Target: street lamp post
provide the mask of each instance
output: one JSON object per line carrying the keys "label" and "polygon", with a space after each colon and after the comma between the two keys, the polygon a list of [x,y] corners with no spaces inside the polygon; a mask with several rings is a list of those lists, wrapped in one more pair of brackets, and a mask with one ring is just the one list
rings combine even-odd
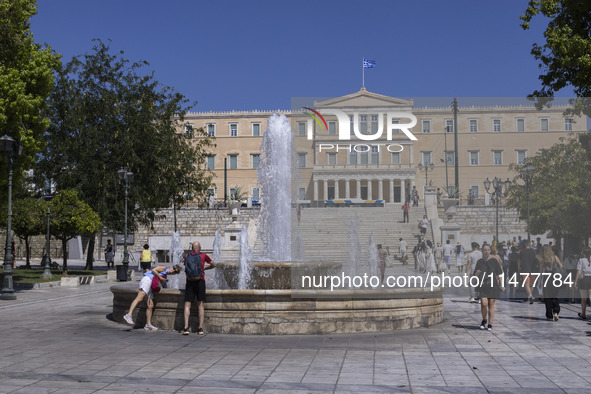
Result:
{"label": "street lamp post", "polygon": [[499,239],[499,222],[498,218],[499,204],[500,197],[506,192],[511,184],[511,182],[508,178],[504,183],[500,178],[495,177],[492,182],[488,178],[484,181],[484,185],[488,194],[492,183],[494,195],[495,195],[496,209],[496,234],[495,239],[498,245]]}
{"label": "street lamp post", "polygon": [[125,281],[129,280],[128,275],[129,258],[127,245],[128,229],[127,211],[128,195],[129,184],[132,183],[134,174],[127,169],[122,167],[117,173],[121,181],[125,181],[125,197],[124,220],[124,248],[123,259],[122,263],[124,268],[125,276]]}
{"label": "street lamp post", "polygon": [[12,262],[11,227],[12,205],[12,187],[13,167],[14,161],[21,153],[22,149],[22,145],[7,135],[0,138],[0,151],[6,154],[8,159],[8,194],[7,217],[6,241],[4,261],[4,277],[2,291],[0,295],[0,299],[7,300],[16,300],[16,295],[14,291],[12,273],[13,275]]}
{"label": "street lamp post", "polygon": [[422,171],[423,171],[424,169],[426,178],[425,185],[425,189],[428,185],[428,172],[433,170],[434,169],[434,165],[435,164],[431,163],[427,165],[423,165],[422,163],[419,163],[418,166],[419,170]]}
{"label": "street lamp post", "polygon": [[[48,203],[47,212],[47,223],[46,242],[46,246],[45,248],[46,252],[43,257],[42,266],[45,268],[41,276],[42,279],[52,279],[53,277],[51,270],[50,244],[50,208]],[[45,188],[45,194],[42,198],[47,201],[51,200],[54,196],[51,192],[51,181],[46,179]]]}
{"label": "street lamp post", "polygon": [[527,236],[528,242],[531,242],[530,235],[530,182],[533,175],[535,169],[532,165],[528,165],[522,169],[522,176],[526,183],[527,217]]}

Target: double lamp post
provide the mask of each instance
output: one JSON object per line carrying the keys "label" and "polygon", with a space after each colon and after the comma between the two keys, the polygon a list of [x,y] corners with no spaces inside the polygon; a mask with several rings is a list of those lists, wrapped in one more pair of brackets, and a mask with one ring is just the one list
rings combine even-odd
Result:
{"label": "double lamp post", "polygon": [[499,201],[502,195],[506,193],[508,189],[512,182],[507,178],[507,180],[503,182],[500,178],[495,177],[492,182],[488,178],[484,181],[484,185],[488,194],[492,184],[493,189],[492,189],[495,200],[496,210],[496,236],[495,238],[498,245],[499,242],[499,221],[498,217],[499,209]]}
{"label": "double lamp post", "polygon": [[134,174],[125,167],[124,169],[123,167],[117,171],[120,180],[124,182],[125,188],[125,202],[124,225],[124,248],[123,259],[122,263],[124,272],[124,277],[117,279],[127,281],[128,277],[129,257],[127,244],[128,232],[127,206],[128,200],[128,193],[129,185],[133,182],[133,178]]}

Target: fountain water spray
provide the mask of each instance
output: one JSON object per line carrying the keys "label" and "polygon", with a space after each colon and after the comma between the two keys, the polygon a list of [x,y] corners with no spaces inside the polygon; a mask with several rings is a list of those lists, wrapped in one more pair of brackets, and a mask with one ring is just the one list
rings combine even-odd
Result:
{"label": "fountain water spray", "polygon": [[251,251],[248,242],[248,236],[247,227],[243,224],[240,236],[240,256],[239,260],[240,264],[239,273],[238,289],[243,290],[248,289],[249,284],[251,279],[252,265],[251,266],[252,256]]}
{"label": "fountain water spray", "polygon": [[[173,232],[171,239],[171,245],[168,254],[171,265],[172,266],[179,264],[184,272],[184,265],[182,260],[184,251],[183,247],[181,245],[181,241],[180,234],[177,230],[177,232]],[[177,289],[181,288],[185,288],[185,276],[182,271],[180,275],[168,275],[168,288]]]}
{"label": "fountain water spray", "polygon": [[378,277],[379,273],[379,266],[378,268],[379,258],[376,244],[374,240],[373,233],[371,233],[368,240],[367,249],[367,261],[369,265],[370,275]]}
{"label": "fountain water spray", "polygon": [[292,135],[289,121],[285,115],[273,114],[268,121],[268,126],[264,134],[261,149],[261,156],[258,171],[258,178],[262,191],[261,208],[259,230],[259,237],[264,255],[260,256],[261,260],[272,261],[291,261],[291,185]]}

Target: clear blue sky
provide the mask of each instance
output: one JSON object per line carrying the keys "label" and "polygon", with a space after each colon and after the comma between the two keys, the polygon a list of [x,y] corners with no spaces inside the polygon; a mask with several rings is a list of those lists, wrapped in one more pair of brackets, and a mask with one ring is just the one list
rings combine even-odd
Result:
{"label": "clear blue sky", "polygon": [[365,82],[367,90],[395,97],[523,97],[539,87],[537,63],[529,53],[533,42],[542,42],[545,21],[539,17],[532,24],[532,30],[522,31],[519,18],[527,6],[527,0],[498,0],[494,1],[452,0],[280,1],[100,0],[41,0],[31,24],[36,42],[47,43],[67,60],[90,50],[93,38],[112,39],[112,49],[124,50],[129,60],[147,60],[158,81],[174,88],[192,100],[198,100],[196,111],[289,109],[292,97],[335,97],[359,91],[361,84],[361,62],[363,57],[377,61],[376,67],[366,71]]}

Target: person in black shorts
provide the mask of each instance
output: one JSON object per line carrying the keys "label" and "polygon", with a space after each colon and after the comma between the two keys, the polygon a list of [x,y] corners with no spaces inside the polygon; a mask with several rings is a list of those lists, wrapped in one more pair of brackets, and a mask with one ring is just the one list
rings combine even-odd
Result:
{"label": "person in black shorts", "polygon": [[[185,271],[187,275],[185,294],[184,301],[184,328],[181,332],[182,335],[189,335],[189,321],[191,305],[196,295],[198,303],[199,325],[197,330],[197,334],[202,335],[205,333],[203,329],[204,315],[204,303],[206,300],[206,289],[204,273],[205,270],[215,268],[216,265],[207,254],[201,252],[201,245],[198,241],[192,243],[192,251],[185,256]],[[195,259],[199,259],[197,263],[200,265],[200,276],[191,276],[187,266]]]}

